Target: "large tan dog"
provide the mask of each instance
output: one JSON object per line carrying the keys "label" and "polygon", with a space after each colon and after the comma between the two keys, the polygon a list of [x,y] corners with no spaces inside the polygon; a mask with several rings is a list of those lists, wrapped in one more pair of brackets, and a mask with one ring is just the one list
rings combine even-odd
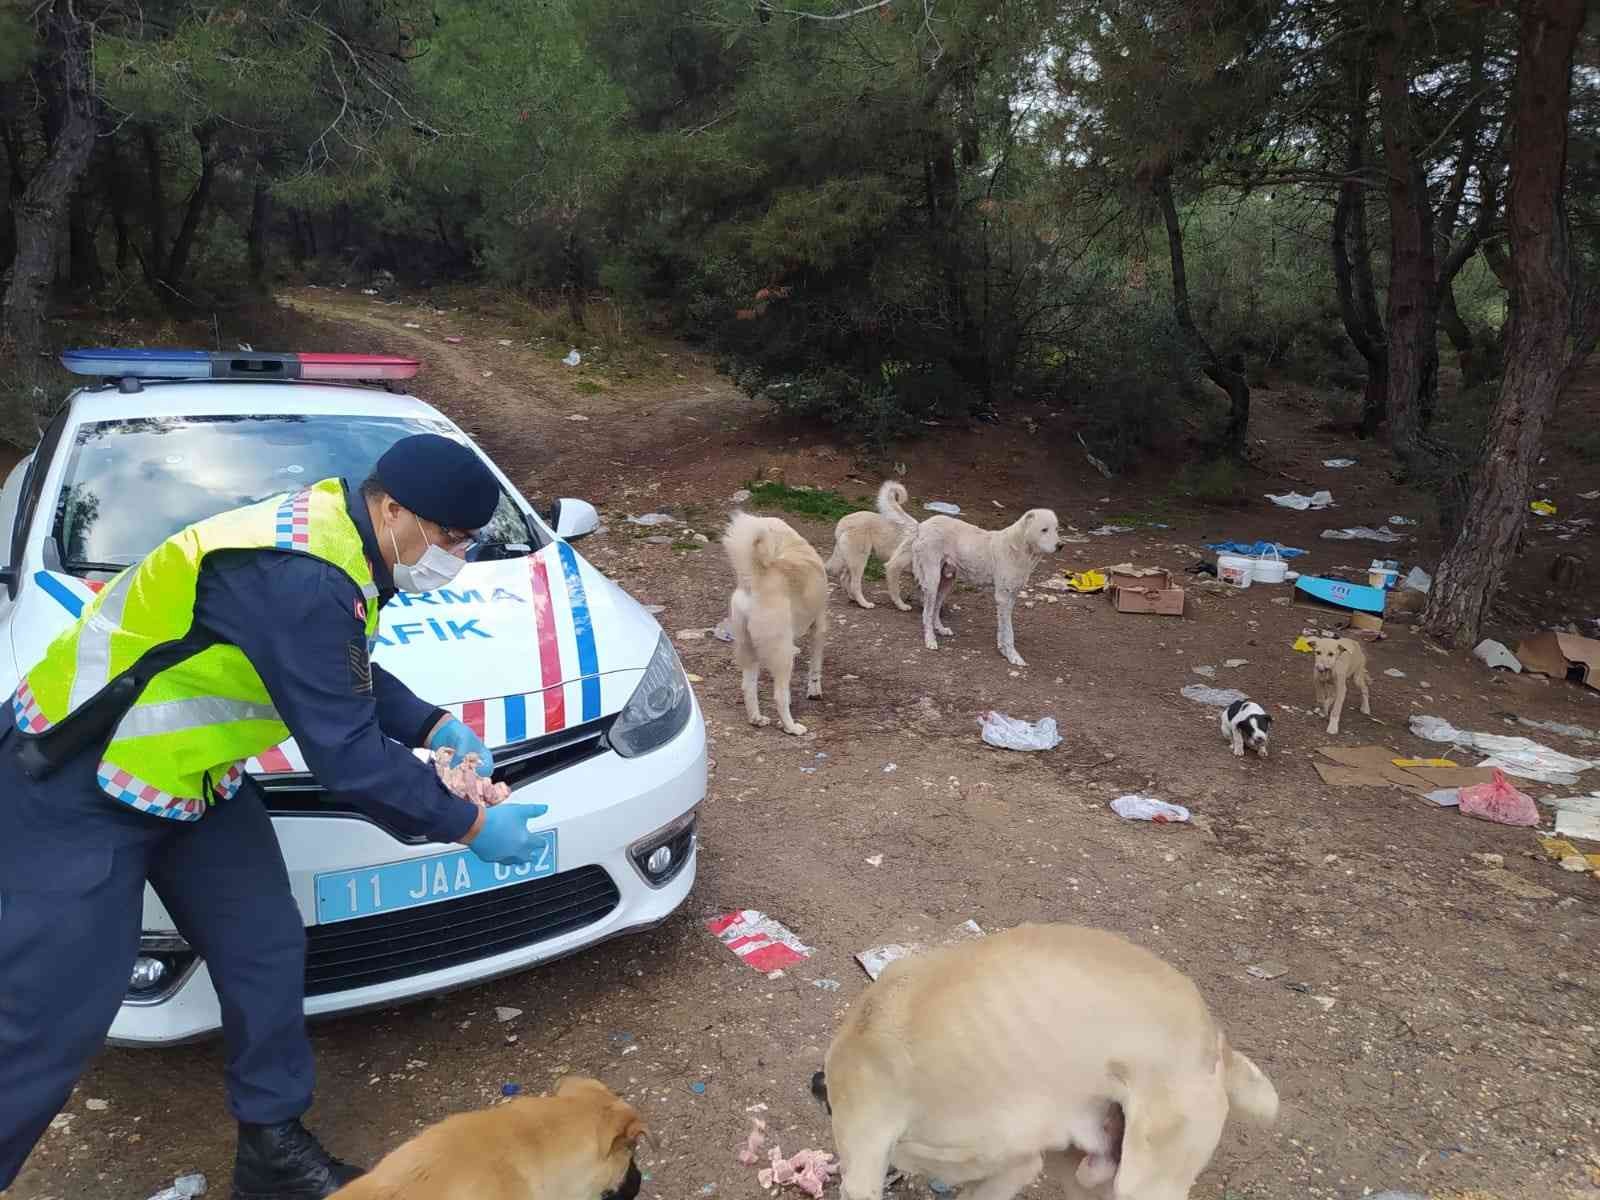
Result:
{"label": "large tan dog", "polygon": [[892,599],[903,612],[909,610],[910,605],[901,600],[899,575],[904,565],[904,560],[892,576],[888,575],[888,565],[895,560],[895,551],[917,533],[918,523],[903,509],[909,495],[903,485],[893,480],[882,483],[878,492],[876,512],[866,511],[848,514],[836,523],[834,548],[826,566],[829,576],[842,579],[851,599],[865,610],[876,607],[863,596],[862,583],[869,556],[875,554],[885,563],[888,588]]}
{"label": "large tan dog", "polygon": [[1030,509],[1012,525],[993,532],[949,516],[935,516],[921,523],[914,538],[901,545],[886,568],[892,601],[905,610],[894,583],[908,562],[923,593],[923,630],[926,649],[938,650],[936,635],[953,636],[953,631],[942,623],[942,608],[957,579],[974,584],[992,586],[997,610],[997,643],[1000,653],[1015,666],[1028,665],[1016,650],[1012,620],[1016,597],[1043,555],[1055,553],[1060,548],[1059,523],[1052,509]]}
{"label": "large tan dog", "polygon": [[730,598],[730,618],[735,660],[743,673],[743,696],[750,724],[761,726],[771,723],[760,711],[757,690],[760,669],[765,668],[772,678],[775,704],[782,729],[791,735],[804,735],[806,726],[793,720],[790,701],[790,684],[798,640],[810,632],[811,640],[807,695],[815,699],[822,695],[822,659],[827,629],[827,575],[819,553],[783,520],[735,512],[723,536],[723,545],[739,582]]}
{"label": "large tan dog", "polygon": [[636,1110],[596,1080],[569,1076],[548,1097],[523,1097],[489,1109],[455,1115],[431,1127],[390,1153],[370,1172],[335,1193],[333,1200],[634,1200],[642,1181],[632,1155],[639,1139],[648,1135]]}
{"label": "large tan dog", "polygon": [[1370,715],[1370,681],[1364,649],[1359,642],[1348,638],[1317,638],[1311,640],[1314,662],[1314,683],[1318,713],[1328,717],[1327,734],[1337,734],[1349,684],[1353,683],[1361,693],[1361,713]]}
{"label": "large tan dog", "polygon": [[1279,1100],[1272,1084],[1248,1058],[1231,1049],[1193,982],[1157,957],[1110,932],[1063,925],[1025,925],[1004,933],[895,961],[853,1006],[827,1052],[824,1072],[813,1078],[812,1090],[830,1106],[835,1144],[841,1158],[843,1200],[880,1200],[887,1167],[968,1185],[961,1200],[1010,1200],[1045,1168],[1046,1155],[1077,1162],[1068,1187],[1094,1188],[1122,1200],[1183,1200],[1217,1145],[1231,1103],[1262,1124],[1275,1120]]}

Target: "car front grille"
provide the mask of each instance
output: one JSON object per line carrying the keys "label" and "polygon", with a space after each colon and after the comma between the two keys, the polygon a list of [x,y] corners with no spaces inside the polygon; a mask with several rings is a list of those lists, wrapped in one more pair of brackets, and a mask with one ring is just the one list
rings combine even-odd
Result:
{"label": "car front grille", "polygon": [[306,996],[324,995],[384,983],[487,958],[549,940],[596,923],[611,913],[620,901],[620,892],[606,870],[597,864],[547,877],[407,910],[307,928]]}

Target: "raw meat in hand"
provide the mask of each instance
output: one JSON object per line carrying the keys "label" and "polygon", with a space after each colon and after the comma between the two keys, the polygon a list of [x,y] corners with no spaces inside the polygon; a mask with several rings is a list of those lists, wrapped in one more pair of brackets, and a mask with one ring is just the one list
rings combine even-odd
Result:
{"label": "raw meat in hand", "polygon": [[459,766],[452,766],[454,748],[444,747],[434,752],[434,763],[437,774],[446,788],[455,795],[483,807],[497,804],[509,798],[510,790],[507,784],[494,782],[477,772],[478,757],[477,753],[467,753]]}

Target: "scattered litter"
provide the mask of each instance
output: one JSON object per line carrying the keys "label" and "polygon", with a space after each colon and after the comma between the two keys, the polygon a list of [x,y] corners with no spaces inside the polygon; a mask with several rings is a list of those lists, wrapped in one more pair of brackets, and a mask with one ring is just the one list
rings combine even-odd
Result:
{"label": "scattered litter", "polygon": [[1323,465],[1328,468],[1333,469],[1342,469],[1356,465],[1357,460],[1346,458],[1334,458],[1332,459],[1323,460]]}
{"label": "scattered litter", "polygon": [[737,1159],[742,1165],[753,1166],[759,1161],[759,1152],[765,1145],[766,1122],[759,1118],[751,1117],[751,1125],[744,1147],[738,1152]]}
{"label": "scattered litter", "polygon": [[1486,866],[1499,867],[1504,865],[1504,856],[1497,853],[1488,853],[1473,853],[1468,857]]}
{"label": "scattered litter", "polygon": [[1441,757],[1425,758],[1397,758],[1391,760],[1394,765],[1402,768],[1425,767],[1453,768],[1460,765],[1453,760]]}
{"label": "scattered litter", "polygon": [[1600,499],[1600,490],[1596,490],[1580,494],[1580,498],[1587,500],[1591,500]]}
{"label": "scattered litter", "polygon": [[679,641],[700,641],[705,639],[713,630],[708,628],[695,628],[679,630],[675,636]]}
{"label": "scattered litter", "polygon": [[1248,699],[1246,694],[1236,689],[1220,689],[1198,684],[1191,684],[1181,688],[1181,694],[1186,698],[1205,705],[1216,707],[1226,707],[1236,701]]}
{"label": "scattered litter", "polygon": [[837,991],[842,987],[839,981],[829,978],[820,978],[812,981],[814,987],[826,991]]}
{"label": "scattered litter", "polygon": [[1229,668],[1238,668],[1248,664],[1249,660],[1241,658],[1230,658],[1223,661],[1223,666]]}
{"label": "scattered litter", "polygon": [[1065,585],[1067,590],[1085,594],[1095,593],[1103,590],[1107,585],[1107,577],[1100,571],[1092,569],[1087,571],[1071,574],[1067,579]]}
{"label": "scattered litter", "polygon": [[821,1197],[827,1185],[839,1169],[837,1161],[831,1153],[810,1149],[803,1150],[789,1158],[784,1158],[779,1148],[775,1147],[770,1152],[771,1167],[760,1170],[757,1176],[758,1182],[762,1188],[793,1186],[813,1197]]}
{"label": "scattered litter", "polygon": [[707,1085],[703,1082],[697,1081],[690,1084],[690,1088],[691,1092],[697,1095],[705,1095]]}
{"label": "scattered litter", "polygon": [[576,367],[580,365],[582,360],[579,351],[574,347],[562,360],[563,364],[572,367]]}
{"label": "scattered litter", "polygon": [[194,1173],[176,1177],[172,1185],[152,1195],[148,1200],[185,1200],[206,1194],[207,1188],[207,1180],[204,1174]]}
{"label": "scattered litter", "polygon": [[1518,723],[1524,726],[1547,731],[1578,740],[1593,741],[1600,741],[1600,731],[1581,726],[1546,720],[1536,720],[1518,717]]}
{"label": "scattered litter", "polygon": [[654,512],[637,516],[628,515],[626,519],[631,524],[647,527],[652,527],[674,523],[675,519],[668,513]]}
{"label": "scattered litter", "polygon": [[1090,536],[1105,536],[1133,532],[1135,527],[1124,525],[1106,524],[1089,531]]}
{"label": "scattered litter", "polygon": [[1545,516],[1553,516],[1557,514],[1557,509],[1556,505],[1548,500],[1536,500],[1529,503],[1530,511],[1538,515]]}
{"label": "scattered litter", "polygon": [[954,516],[960,514],[961,510],[960,506],[951,502],[941,501],[929,501],[924,504],[924,509],[937,513]]}
{"label": "scattered litter", "polygon": [[1276,553],[1280,558],[1289,559],[1306,554],[1306,550],[1264,540],[1259,540],[1252,543],[1229,541],[1205,544],[1205,548],[1220,553],[1230,553],[1248,557],[1260,557],[1270,553]]}
{"label": "scattered litter", "polygon": [[1402,536],[1387,527],[1376,529],[1368,527],[1350,527],[1341,529],[1324,529],[1320,535],[1323,539],[1334,540],[1372,540],[1380,542],[1398,542],[1404,540]]}
{"label": "scattered litter", "polygon": [[364,288],[360,290],[362,295],[374,296],[378,295],[377,289],[371,288]]}
{"label": "scattered litter", "polygon": [[810,956],[811,948],[805,945],[786,927],[757,910],[738,910],[705,921],[707,929],[718,937],[721,942],[750,966],[764,973],[803,962]]}
{"label": "scattered litter", "polygon": [[1383,1192],[1366,1196],[1364,1200],[1427,1200],[1427,1198],[1418,1193],[1406,1191],[1387,1190]]}
{"label": "scattered litter", "polygon": [[1423,794],[1422,799],[1438,807],[1458,807],[1460,800],[1460,788],[1442,788]]}
{"label": "scattered litter", "polygon": [[1104,478],[1109,479],[1113,478],[1113,473],[1106,463],[1094,454],[1090,450],[1080,431],[1076,436],[1084,450],[1086,459]]}
{"label": "scattered litter", "polygon": [[743,503],[749,500],[752,494],[750,490],[741,488],[731,494],[730,500],[735,503]]}
{"label": "scattered litter", "polygon": [[1495,640],[1485,638],[1472,651],[1474,656],[1491,668],[1505,668],[1520,674],[1523,666],[1505,645]]}
{"label": "scattered litter", "polygon": [[1535,826],[1540,822],[1537,807],[1532,799],[1509,784],[1500,770],[1496,770],[1491,783],[1461,788],[1459,803],[1460,811],[1464,814],[1508,825]]}
{"label": "scattered litter", "polygon": [[1392,748],[1376,745],[1353,747],[1323,746],[1316,752],[1328,761],[1314,760],[1312,765],[1326,785],[1344,787],[1400,787],[1415,795],[1424,796],[1438,789],[1450,789],[1489,783],[1493,778],[1493,771],[1481,768],[1450,766],[1426,766],[1404,767],[1395,764],[1399,756]]}
{"label": "scattered litter", "polygon": [[713,636],[719,641],[731,643],[733,640],[733,636],[729,618],[723,618],[713,630]]}
{"label": "scattered litter", "polygon": [[891,762],[886,764],[882,769],[882,773],[894,773],[898,768],[896,763]]}
{"label": "scattered litter", "polygon": [[1555,831],[1565,837],[1575,837],[1583,840],[1600,842],[1600,796],[1590,797],[1577,797],[1556,801]]}
{"label": "scattered litter", "polygon": [[402,327],[409,329],[417,329],[421,328],[420,324],[415,322],[404,322]]}
{"label": "scattered litter", "polygon": [[496,1006],[495,1013],[497,1020],[503,1023],[511,1021],[522,1015],[523,1011],[518,1008],[503,1006]]}
{"label": "scattered litter", "polygon": [[1473,876],[1519,899],[1553,899],[1558,895],[1554,891],[1529,882],[1507,869],[1491,867],[1472,872]]}
{"label": "scattered litter", "polygon": [[[926,943],[917,942],[908,944],[892,943],[858,952],[854,957],[874,982],[891,962],[919,953],[929,948]],[[984,936],[985,932],[977,922],[970,919],[951,930],[935,945],[944,946]]]}
{"label": "scattered litter", "polygon": [[1312,998],[1324,1012],[1331,1011],[1337,1003],[1336,998],[1322,995],[1314,995]]}
{"label": "scattered litter", "polygon": [[496,340],[496,344],[502,347],[508,347],[513,344],[512,339],[504,338]]}
{"label": "scattered litter", "polygon": [[570,422],[589,422],[591,418],[586,415],[577,413],[573,413],[564,418]]}
{"label": "scattered litter", "polygon": [[1059,745],[1062,739],[1058,732],[1056,720],[1052,717],[1046,717],[1036,722],[1028,722],[994,711],[990,711],[978,716],[982,740],[991,746],[1018,751],[1036,751],[1047,750]]}
{"label": "scattered litter", "polygon": [[1302,635],[1298,637],[1291,647],[1295,652],[1314,653],[1314,647],[1307,636]]}
{"label": "scattered litter", "polygon": [[106,1111],[109,1107],[109,1102],[103,1099],[97,1098],[90,1098],[85,1101],[85,1108],[90,1111]]}
{"label": "scattered litter", "polygon": [[1519,641],[1515,652],[1525,670],[1538,674],[1578,681],[1592,688],[1600,688],[1600,640],[1557,632],[1543,632]]}
{"label": "scattered litter", "polygon": [[1397,526],[1414,526],[1419,524],[1417,519],[1400,515],[1392,515],[1387,520],[1387,524]]}
{"label": "scattered litter", "polygon": [[1565,784],[1574,783],[1578,774],[1600,765],[1593,761],[1566,755],[1525,738],[1458,730],[1442,718],[1418,714],[1410,717],[1409,726],[1412,733],[1427,740],[1449,743],[1491,755],[1478,766],[1503,769],[1507,774],[1544,783]]}
{"label": "scattered litter", "polygon": [[880,853],[868,857],[864,860],[869,866],[880,867],[884,859],[884,855]]}
{"label": "scattered litter", "polygon": [[1432,579],[1431,575],[1419,566],[1413,566],[1401,583],[1402,588],[1421,592],[1425,594],[1431,592]]}
{"label": "scattered litter", "polygon": [[1206,678],[1215,678],[1217,667],[1208,665],[1199,665],[1191,668],[1191,672]]}
{"label": "scattered litter", "polygon": [[463,339],[457,335],[447,335],[443,340],[448,344],[460,344]]}
{"label": "scattered litter", "polygon": [[1185,807],[1138,794],[1126,794],[1111,801],[1110,806],[1121,818],[1132,820],[1144,820],[1159,823],[1180,823],[1189,821],[1191,812]]}
{"label": "scattered litter", "polygon": [[1264,494],[1274,505],[1300,511],[1320,509],[1334,505],[1332,493],[1323,489],[1308,496],[1293,492],[1280,495]]}
{"label": "scattered litter", "polygon": [[1255,978],[1265,980],[1274,980],[1288,973],[1288,967],[1276,961],[1246,966],[1246,973]]}
{"label": "scattered litter", "polygon": [[1398,668],[1387,668],[1384,672],[1385,675],[1392,678],[1406,678],[1406,673]]}

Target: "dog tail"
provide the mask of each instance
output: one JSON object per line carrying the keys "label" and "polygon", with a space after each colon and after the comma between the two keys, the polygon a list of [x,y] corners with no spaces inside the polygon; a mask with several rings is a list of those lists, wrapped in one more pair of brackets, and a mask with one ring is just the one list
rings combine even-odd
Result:
{"label": "dog tail", "polygon": [[813,1074],[810,1085],[810,1090],[814,1098],[819,1101],[831,1116],[831,1109],[826,1082],[825,1072],[820,1070]]}
{"label": "dog tail", "polygon": [[1279,1097],[1273,1084],[1252,1060],[1231,1048],[1223,1038],[1222,1043],[1222,1056],[1223,1082],[1231,1106],[1253,1122],[1262,1125],[1271,1125],[1277,1118],[1279,1107]]}
{"label": "dog tail", "polygon": [[781,553],[780,541],[763,519],[744,512],[735,512],[727,525],[722,540],[726,553],[738,579],[742,582],[748,582],[771,567]]}
{"label": "dog tail", "polygon": [[905,511],[904,506],[908,499],[907,489],[899,481],[889,480],[881,484],[877,497],[877,509],[880,514],[901,528],[904,534],[913,533],[917,527],[917,521]]}

